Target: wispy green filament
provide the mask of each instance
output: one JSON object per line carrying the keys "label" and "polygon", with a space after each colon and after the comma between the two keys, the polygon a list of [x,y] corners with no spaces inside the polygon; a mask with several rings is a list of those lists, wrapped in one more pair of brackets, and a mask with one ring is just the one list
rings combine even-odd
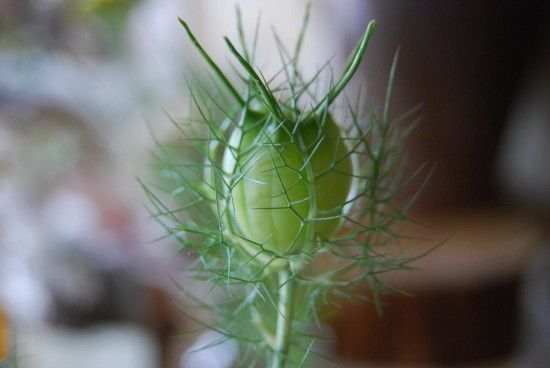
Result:
{"label": "wispy green filament", "polygon": [[[277,78],[266,78],[253,63],[256,40],[248,50],[239,9],[237,13],[240,50],[226,37],[228,52],[237,60],[242,84],[236,87],[206,52],[184,21],[179,20],[191,42],[209,66],[220,87],[213,90],[197,82],[188,82],[191,107],[190,118],[171,121],[182,136],[177,144],[161,144],[155,156],[158,181],[153,189],[141,183],[151,203],[152,216],[176,242],[195,259],[185,276],[206,283],[213,294],[224,296],[215,303],[193,294],[189,288],[181,287],[190,305],[182,307],[201,328],[214,330],[223,337],[214,344],[236,339],[240,344],[239,366],[302,367],[312,364],[319,355],[317,341],[322,339],[322,315],[318,304],[335,305],[338,298],[364,298],[376,301],[378,294],[387,288],[380,275],[391,270],[405,268],[416,258],[405,258],[396,249],[400,239],[396,226],[407,221],[407,212],[416,196],[401,202],[395,200],[423,171],[423,166],[409,178],[402,177],[403,143],[410,131],[405,125],[416,113],[391,118],[391,96],[397,61],[397,53],[391,68],[385,105],[382,112],[372,108],[365,111],[362,96],[353,103],[342,93],[359,68],[376,25],[375,21],[370,22],[335,83],[323,94],[315,93],[320,77],[328,72],[324,68],[306,81],[299,72],[298,55],[305,39],[305,24],[309,16],[308,6],[303,27],[298,34],[292,56],[274,36],[282,66]],[[189,307],[212,311],[212,320],[202,321],[188,312]],[[225,106],[217,96],[228,92],[234,99],[232,106]],[[347,115],[346,124],[337,123],[334,115]],[[323,267],[315,266],[320,259]]]}

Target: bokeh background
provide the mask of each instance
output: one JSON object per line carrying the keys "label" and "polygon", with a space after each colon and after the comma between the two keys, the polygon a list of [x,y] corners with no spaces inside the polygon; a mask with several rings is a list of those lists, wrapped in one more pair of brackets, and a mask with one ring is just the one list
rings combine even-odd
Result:
{"label": "bokeh background", "polygon": [[[152,131],[163,140],[176,138],[167,115],[183,117],[187,109],[186,76],[199,75],[206,70],[175,18],[184,17],[206,48],[227,71],[232,65],[221,36],[236,37],[235,3],[241,7],[246,32],[252,35],[259,14],[261,23],[258,64],[268,74],[278,69],[278,57],[271,32],[272,25],[287,45],[294,43],[305,8],[306,1],[46,0],[0,0],[0,367],[64,367],[229,367],[236,358],[235,345],[225,344],[205,353],[185,354],[190,347],[216,337],[180,335],[190,325],[177,306],[182,299],[171,279],[178,279],[189,258],[168,239],[156,241],[163,233],[147,213],[147,201],[136,179],[151,180]],[[546,1],[314,0],[301,63],[306,74],[312,74],[330,58],[336,72],[371,18],[380,23],[351,94],[364,83],[370,103],[381,104],[394,50],[402,48],[396,84],[394,111],[399,114],[422,102],[422,121],[407,144],[409,171],[426,162],[434,171],[412,214],[431,244],[446,243],[416,264],[417,270],[390,274],[386,281],[408,293],[384,296],[384,314],[379,317],[370,304],[350,303],[327,322],[336,338],[325,350],[336,361],[326,366],[463,367],[546,367],[550,359],[550,9]],[[410,244],[410,252],[417,253],[427,245]]]}

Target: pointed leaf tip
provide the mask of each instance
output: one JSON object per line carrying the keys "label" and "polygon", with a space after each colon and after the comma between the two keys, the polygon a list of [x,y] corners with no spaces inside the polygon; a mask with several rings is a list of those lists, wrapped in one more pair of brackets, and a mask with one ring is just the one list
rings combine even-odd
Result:
{"label": "pointed leaf tip", "polygon": [[348,59],[343,69],[341,77],[312,111],[311,114],[316,115],[321,114],[323,110],[330,106],[350,81],[358,69],[377,24],[376,20],[371,20],[368,24],[366,30]]}
{"label": "pointed leaf tip", "polygon": [[246,103],[232,84],[219,67],[205,50],[195,37],[187,23],[180,17],[178,17],[178,20],[186,32],[191,42],[195,47],[207,63],[211,68],[214,73],[219,79],[229,92],[241,106],[244,106]]}

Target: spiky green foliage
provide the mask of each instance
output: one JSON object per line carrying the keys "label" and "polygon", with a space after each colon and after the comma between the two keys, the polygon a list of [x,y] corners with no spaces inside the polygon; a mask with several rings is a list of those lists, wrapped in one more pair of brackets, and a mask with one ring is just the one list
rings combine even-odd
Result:
{"label": "spiky green foliage", "polygon": [[[172,121],[181,134],[181,144],[176,146],[158,145],[159,184],[153,188],[142,185],[152,204],[154,217],[185,251],[192,252],[195,260],[187,270],[187,276],[205,283],[211,291],[209,299],[195,295],[184,285],[180,285],[190,304],[181,308],[204,329],[216,330],[221,337],[214,345],[235,338],[240,344],[239,366],[250,367],[267,364],[272,367],[300,367],[310,363],[315,354],[321,328],[320,303],[332,304],[338,298],[367,298],[372,301],[385,286],[378,276],[384,272],[407,267],[411,259],[403,258],[395,247],[400,237],[395,231],[398,224],[406,220],[406,214],[414,198],[398,203],[396,198],[418,173],[407,179],[402,177],[403,142],[414,123],[415,111],[396,118],[391,117],[391,92],[397,61],[397,53],[390,71],[386,102],[381,113],[374,108],[364,111],[361,95],[352,102],[341,94],[360,64],[376,24],[372,21],[349,58],[340,77],[330,83],[328,91],[318,99],[314,89],[318,87],[321,71],[309,80],[298,71],[298,59],[308,17],[307,13],[293,54],[289,53],[275,35],[282,66],[278,75],[268,80],[254,65],[255,46],[248,48],[239,20],[240,48],[225,38],[227,46],[240,68],[239,85],[230,81],[199,43],[185,22],[179,20],[191,41],[211,69],[217,87],[211,88],[199,83],[188,83],[193,110],[186,121]],[[205,322],[189,311],[196,307],[205,308],[215,317]],[[345,112],[349,120],[343,125],[335,123],[332,110],[336,107]],[[368,294],[357,286],[370,285]]]}

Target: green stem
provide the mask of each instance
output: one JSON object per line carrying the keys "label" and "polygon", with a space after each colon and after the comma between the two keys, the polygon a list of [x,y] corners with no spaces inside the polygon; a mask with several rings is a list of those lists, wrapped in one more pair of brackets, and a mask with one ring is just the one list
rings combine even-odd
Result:
{"label": "green stem", "polygon": [[276,328],[274,352],[271,368],[284,368],[286,363],[289,347],[289,341],[292,318],[294,282],[290,277],[290,270],[286,268],[278,272],[279,285],[278,315]]}

